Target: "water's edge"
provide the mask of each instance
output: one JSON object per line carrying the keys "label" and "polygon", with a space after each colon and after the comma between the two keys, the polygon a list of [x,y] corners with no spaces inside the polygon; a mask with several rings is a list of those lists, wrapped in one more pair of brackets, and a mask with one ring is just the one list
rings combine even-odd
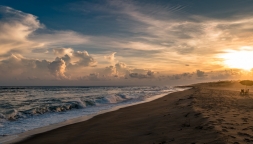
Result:
{"label": "water's edge", "polygon": [[97,113],[79,117],[77,118],[70,119],[63,122],[58,123],[38,128],[32,129],[16,135],[4,136],[0,137],[0,144],[4,144],[15,143],[23,140],[33,135],[49,131],[55,129],[72,124],[86,121],[92,118],[101,114],[102,114],[118,110],[122,108],[123,108],[140,104],[146,103],[160,98],[172,93],[187,90],[191,88],[183,88],[185,89],[180,89],[170,93],[157,95],[147,99],[147,100],[129,104],[117,106],[112,108],[112,109],[103,110]]}

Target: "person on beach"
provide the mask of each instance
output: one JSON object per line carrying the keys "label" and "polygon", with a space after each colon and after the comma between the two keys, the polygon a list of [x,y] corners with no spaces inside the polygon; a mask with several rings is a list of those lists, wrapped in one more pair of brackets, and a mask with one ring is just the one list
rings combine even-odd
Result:
{"label": "person on beach", "polygon": [[244,89],[241,89],[241,90],[240,94],[243,95],[244,95]]}

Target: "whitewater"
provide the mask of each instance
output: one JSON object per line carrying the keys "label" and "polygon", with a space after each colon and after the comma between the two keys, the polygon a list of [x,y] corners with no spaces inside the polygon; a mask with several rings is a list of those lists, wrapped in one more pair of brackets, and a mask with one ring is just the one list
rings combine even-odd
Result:
{"label": "whitewater", "polygon": [[119,106],[122,107],[138,103],[147,101],[151,99],[155,99],[170,93],[185,90],[181,88],[168,87],[148,86],[146,87],[0,87],[0,136],[8,136],[21,133],[38,128],[39,128],[62,122],[79,117],[99,114],[102,111],[109,110]]}

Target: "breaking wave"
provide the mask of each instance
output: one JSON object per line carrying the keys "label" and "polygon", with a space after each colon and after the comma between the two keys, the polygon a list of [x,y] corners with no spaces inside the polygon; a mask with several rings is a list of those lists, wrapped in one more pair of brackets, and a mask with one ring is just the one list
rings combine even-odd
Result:
{"label": "breaking wave", "polygon": [[142,101],[144,101],[157,95],[165,94],[179,90],[169,87],[0,87],[0,135],[13,134],[23,132],[32,129],[56,123],[62,122],[62,121],[78,117],[92,114],[97,113],[102,110],[110,109],[116,106],[125,105]]}

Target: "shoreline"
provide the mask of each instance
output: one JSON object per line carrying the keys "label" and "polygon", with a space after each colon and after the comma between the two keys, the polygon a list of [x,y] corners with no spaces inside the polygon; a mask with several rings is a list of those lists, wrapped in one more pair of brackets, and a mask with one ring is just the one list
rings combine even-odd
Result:
{"label": "shoreline", "polygon": [[[150,102],[157,99],[161,98],[175,92],[187,90],[188,87],[174,87],[176,88],[180,88],[180,89],[174,92],[171,92],[167,94],[163,94],[157,95],[153,97],[149,98],[144,101],[142,101],[134,103],[118,106],[115,107],[111,109],[103,110],[97,113],[89,115],[79,117],[67,120],[62,122],[49,125],[38,128],[37,128],[23,132],[23,133],[7,136],[0,137],[0,143],[8,144],[11,143],[17,143],[23,141],[23,140],[38,134],[43,133],[60,128],[66,126],[77,123],[84,122],[95,117],[96,116],[119,110],[123,108],[129,107],[141,104]],[[182,89],[184,90],[181,90]]]}
{"label": "shoreline", "polygon": [[20,144],[47,143],[103,143],[140,143],[161,144],[172,143],[176,144],[195,143],[221,144],[230,143],[236,144],[241,143],[253,143],[253,113],[252,109],[253,97],[253,87],[248,88],[250,91],[248,95],[240,95],[240,90],[245,87],[237,81],[225,81],[221,82],[214,82],[195,84],[191,85],[192,88],[184,91],[174,92],[157,99],[126,107],[105,113],[97,115],[85,121],[67,125],[56,129],[33,135],[16,143]]}
{"label": "shoreline", "polygon": [[43,133],[38,134],[23,140],[18,143],[59,143],[129,143],[177,143],[177,144],[184,143],[223,143],[223,137],[220,136],[215,129],[212,129],[207,126],[206,130],[201,130],[197,128],[202,124],[208,122],[208,118],[202,116],[202,114],[194,109],[194,105],[196,88],[186,90],[172,93],[152,101],[127,107],[114,111],[98,115],[86,121],[69,125]]}

